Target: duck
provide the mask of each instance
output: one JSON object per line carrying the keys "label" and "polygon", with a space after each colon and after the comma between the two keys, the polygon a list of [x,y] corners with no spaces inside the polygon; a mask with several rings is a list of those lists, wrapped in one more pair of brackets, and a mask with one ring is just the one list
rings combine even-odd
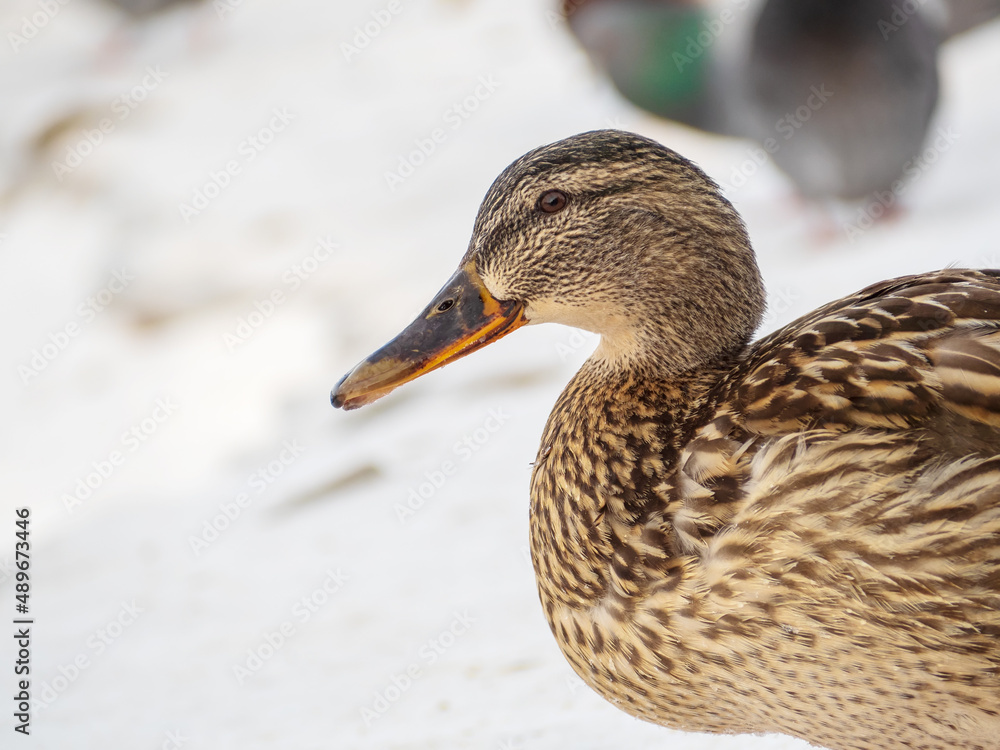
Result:
{"label": "duck", "polygon": [[767,0],[754,24],[746,68],[746,133],[764,147],[776,164],[794,183],[803,197],[816,201],[830,198],[856,202],[877,193],[899,194],[917,169],[940,94],[937,59],[942,37],[932,20],[914,6],[909,13],[900,11],[896,0]]}
{"label": "duck", "polygon": [[743,220],[709,176],[683,156],[647,137],[614,129],[581,133],[531,151],[508,166],[487,190],[458,270],[408,327],[346,374],[330,393],[334,407],[356,409],[383,397],[401,385],[489,345],[527,324],[560,323],[597,333],[599,344],[558,398],[544,428],[530,479],[530,550],[544,617],[570,666],[595,692],[633,716],[678,730],[724,734],[780,733],[832,750],[996,750],[1000,743],[1000,538],[1000,270],[949,269],[886,280],[824,306],[760,339],[751,340],[766,306],[762,279]]}

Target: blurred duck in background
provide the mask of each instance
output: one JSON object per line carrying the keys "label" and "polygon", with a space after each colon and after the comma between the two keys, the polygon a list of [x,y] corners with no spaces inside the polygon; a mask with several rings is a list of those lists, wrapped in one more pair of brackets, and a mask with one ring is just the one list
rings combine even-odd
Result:
{"label": "blurred duck in background", "polygon": [[807,199],[856,199],[890,188],[924,144],[939,94],[937,55],[942,41],[1000,15],[1000,0],[964,0],[909,2],[887,0],[564,0],[563,9],[570,29],[594,61],[628,100],[650,112],[711,133],[751,138],[761,144]]}
{"label": "blurred duck in background", "polygon": [[754,26],[746,70],[747,134],[760,143],[808,199],[860,199],[877,190],[886,190],[902,175],[906,164],[921,150],[938,98],[937,54],[940,36],[919,12],[893,20],[895,0],[767,0]]}

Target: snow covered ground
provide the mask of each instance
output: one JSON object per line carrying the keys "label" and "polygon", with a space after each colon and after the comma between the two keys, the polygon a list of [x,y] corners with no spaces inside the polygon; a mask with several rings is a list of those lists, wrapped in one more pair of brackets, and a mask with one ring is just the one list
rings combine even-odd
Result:
{"label": "snow covered ground", "polygon": [[[649,118],[622,102],[598,77],[541,0],[400,0],[330,4],[319,0],[222,0],[179,8],[154,21],[129,23],[95,0],[6,0],[0,16],[0,311],[4,345],[0,468],[0,602],[1,746],[36,748],[470,748],[539,750],[637,748],[788,750],[807,746],[788,738],[720,738],[676,733],[634,720],[597,697],[572,675],[542,619],[527,550],[527,481],[543,422],[560,389],[594,346],[594,338],[557,327],[529,328],[358,413],[337,413],[328,404],[329,389],[355,362],[394,335],[444,282],[464,250],[478,203],[498,171],[529,148],[584,130],[612,125],[647,133],[695,159],[724,184],[748,222],[772,296],[768,329],[877,279],[950,265],[1000,266],[998,246],[1000,27],[984,28],[945,49],[939,126],[951,134],[906,191],[902,219],[818,244],[814,227],[774,169],[753,164],[748,143],[711,138]],[[14,734],[15,507],[31,508],[31,736]]]}

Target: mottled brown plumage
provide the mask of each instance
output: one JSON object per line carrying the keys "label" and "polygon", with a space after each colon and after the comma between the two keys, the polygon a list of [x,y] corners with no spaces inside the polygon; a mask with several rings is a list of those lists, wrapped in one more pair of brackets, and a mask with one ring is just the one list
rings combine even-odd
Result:
{"label": "mottled brown plumage", "polygon": [[[764,308],[762,285],[742,221],[703,172],[676,154],[644,137],[600,130],[541,148],[516,161],[500,176],[484,200],[463,266],[482,281],[484,299],[503,300],[505,320],[559,321],[600,332],[602,343],[560,396],[545,428],[531,481],[531,547],[543,609],[562,650],[578,674],[599,693],[632,715],[679,729],[724,733],[781,732],[833,750],[996,750],[1000,736],[1000,271],[947,270],[883,282],[819,309],[756,343],[747,344]],[[334,392],[335,405],[358,406],[412,376],[375,378],[394,364],[361,364]],[[447,285],[414,326],[437,325],[463,298]],[[539,198],[554,189],[566,195],[565,207],[549,214]]]}

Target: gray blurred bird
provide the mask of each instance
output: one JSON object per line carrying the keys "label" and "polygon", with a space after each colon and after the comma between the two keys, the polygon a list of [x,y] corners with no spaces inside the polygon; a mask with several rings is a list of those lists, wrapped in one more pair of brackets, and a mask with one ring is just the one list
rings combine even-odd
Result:
{"label": "gray blurred bird", "polygon": [[751,42],[747,69],[747,134],[764,145],[777,165],[791,177],[805,196],[816,199],[831,197],[857,199],[889,187],[902,176],[909,161],[920,151],[937,101],[939,89],[936,60],[940,36],[918,12],[907,16],[894,0],[768,0],[756,22]]}

